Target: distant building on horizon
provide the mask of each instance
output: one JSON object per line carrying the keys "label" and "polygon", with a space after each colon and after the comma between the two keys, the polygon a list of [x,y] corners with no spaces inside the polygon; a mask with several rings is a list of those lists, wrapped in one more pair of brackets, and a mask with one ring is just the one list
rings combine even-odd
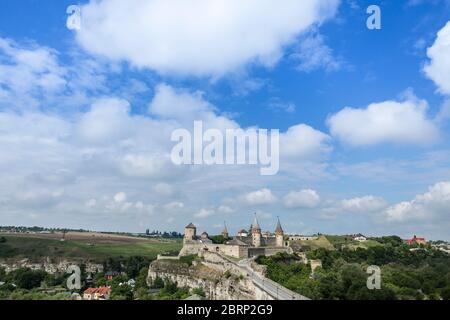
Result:
{"label": "distant building on horizon", "polygon": [[421,237],[417,237],[415,234],[414,237],[411,239],[405,240],[406,244],[411,245],[409,246],[416,244],[425,244],[427,243],[425,238]]}

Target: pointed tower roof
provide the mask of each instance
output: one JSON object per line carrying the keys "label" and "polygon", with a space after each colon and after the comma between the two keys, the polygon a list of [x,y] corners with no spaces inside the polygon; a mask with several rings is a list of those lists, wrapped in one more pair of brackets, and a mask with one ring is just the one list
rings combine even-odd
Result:
{"label": "pointed tower roof", "polygon": [[256,213],[255,212],[254,219],[252,226],[252,231],[261,231],[261,228],[260,228]]}
{"label": "pointed tower roof", "polygon": [[184,228],[188,229],[196,229],[196,226],[192,223],[191,223]]}
{"label": "pointed tower roof", "polygon": [[281,225],[279,217],[278,216],[278,220],[277,225],[275,231],[276,234],[284,234],[284,232]]}
{"label": "pointed tower roof", "polygon": [[224,223],[224,231],[223,229],[222,234],[228,234],[228,231],[227,226],[225,221]]}

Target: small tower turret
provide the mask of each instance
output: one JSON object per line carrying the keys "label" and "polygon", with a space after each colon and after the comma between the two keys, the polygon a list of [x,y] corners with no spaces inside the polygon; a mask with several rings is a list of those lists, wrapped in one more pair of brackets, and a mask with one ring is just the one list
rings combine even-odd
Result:
{"label": "small tower turret", "polygon": [[278,216],[278,220],[277,225],[275,230],[276,242],[276,246],[279,247],[283,247],[284,245],[284,232],[281,225],[279,217]]}
{"label": "small tower turret", "polygon": [[184,243],[195,240],[196,238],[196,226],[193,224],[191,223],[185,227]]}
{"label": "small tower turret", "polygon": [[225,240],[227,240],[229,237],[229,235],[227,227],[226,222],[224,222],[224,230],[222,231],[222,235]]}
{"label": "small tower turret", "polygon": [[252,233],[252,243],[254,247],[261,247],[261,229],[258,222],[256,212],[255,214],[254,221],[253,221],[251,233]]}

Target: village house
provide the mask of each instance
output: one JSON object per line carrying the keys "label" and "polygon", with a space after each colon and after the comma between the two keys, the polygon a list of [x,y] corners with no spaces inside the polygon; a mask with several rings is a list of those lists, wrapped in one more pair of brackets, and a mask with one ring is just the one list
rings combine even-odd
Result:
{"label": "village house", "polygon": [[363,242],[368,240],[368,238],[360,233],[358,234],[352,235],[352,240],[355,241]]}
{"label": "village house", "polygon": [[425,238],[419,237],[418,238],[415,234],[414,237],[411,239],[405,240],[406,244],[411,245],[409,246],[416,244],[425,244],[427,243]]}
{"label": "village house", "polygon": [[119,272],[113,271],[108,271],[105,275],[106,280],[110,281],[117,277],[121,275]]}
{"label": "village house", "polygon": [[111,292],[111,287],[102,287],[98,288],[89,288],[85,290],[83,296],[83,300],[109,300]]}

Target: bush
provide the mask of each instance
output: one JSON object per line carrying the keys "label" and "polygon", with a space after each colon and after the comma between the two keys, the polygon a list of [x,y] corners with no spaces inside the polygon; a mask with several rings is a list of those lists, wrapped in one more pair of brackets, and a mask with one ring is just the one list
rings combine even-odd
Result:
{"label": "bush", "polygon": [[156,289],[160,289],[164,288],[165,284],[162,278],[158,277],[156,277],[152,284],[152,288]]}
{"label": "bush", "polygon": [[47,273],[45,271],[39,270],[34,271],[28,268],[22,268],[16,270],[12,272],[8,275],[19,288],[28,290],[39,287],[42,281],[47,277]]}
{"label": "bush", "polygon": [[196,255],[187,255],[189,256],[184,256],[180,257],[180,262],[188,264],[190,266],[192,266],[193,262],[193,261],[197,260],[198,256]]}
{"label": "bush", "polygon": [[450,286],[447,287],[441,290],[441,295],[442,299],[446,300],[450,300]]}
{"label": "bush", "polygon": [[204,288],[195,288],[192,290],[192,294],[195,295],[197,295],[202,297],[206,297],[206,295],[203,289]]}

